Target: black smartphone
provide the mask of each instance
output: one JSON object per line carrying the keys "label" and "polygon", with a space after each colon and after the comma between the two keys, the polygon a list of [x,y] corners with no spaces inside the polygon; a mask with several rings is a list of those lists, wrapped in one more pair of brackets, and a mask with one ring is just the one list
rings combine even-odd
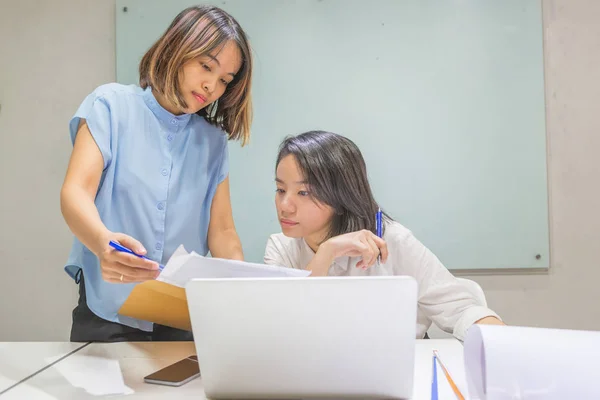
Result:
{"label": "black smartphone", "polygon": [[197,356],[193,355],[186,358],[144,377],[144,381],[147,383],[171,386],[180,386],[200,376],[200,371]]}

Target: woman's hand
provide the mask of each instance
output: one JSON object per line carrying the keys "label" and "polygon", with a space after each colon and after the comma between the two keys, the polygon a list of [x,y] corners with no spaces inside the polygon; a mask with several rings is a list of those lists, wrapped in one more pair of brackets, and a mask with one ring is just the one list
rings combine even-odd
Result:
{"label": "woman's hand", "polygon": [[97,255],[99,259],[103,279],[108,282],[115,283],[124,283],[141,282],[154,279],[160,274],[158,263],[147,259],[141,258],[135,255],[113,249],[108,242],[112,240],[130,249],[135,253],[141,255],[145,255],[146,251],[140,242],[133,238],[122,233],[115,233],[111,232],[101,240],[103,243],[98,246],[101,250]]}
{"label": "woman's hand", "polygon": [[361,261],[357,263],[356,267],[366,269],[374,265],[379,255],[381,255],[381,262],[386,263],[388,256],[388,251],[386,242],[368,230],[360,230],[362,231],[353,232],[333,237],[329,239],[319,246],[318,252],[323,252],[329,255],[333,259],[344,256],[355,257],[361,257]]}

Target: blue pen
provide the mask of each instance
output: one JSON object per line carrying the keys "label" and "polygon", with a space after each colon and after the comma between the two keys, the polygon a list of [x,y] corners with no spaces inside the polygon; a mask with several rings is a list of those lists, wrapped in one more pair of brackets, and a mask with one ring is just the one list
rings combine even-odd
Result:
{"label": "blue pen", "polygon": [[[143,255],[140,255],[134,252],[130,249],[112,240],[109,243],[109,245],[118,251],[128,253],[147,260],[154,261]],[[164,268],[165,267],[160,264],[159,265],[159,269],[161,272]]]}
{"label": "blue pen", "polygon": [[435,350],[432,358],[433,360],[432,380],[431,389],[431,400],[438,400],[438,391],[437,374],[436,361]]}
{"label": "blue pen", "polygon": [[377,236],[381,238],[382,236],[382,212],[380,208],[378,208],[378,210],[376,214],[376,232]]}
{"label": "blue pen", "polygon": [[[380,208],[378,208],[378,210],[376,214],[376,233],[379,238],[382,238],[382,213]],[[381,254],[379,254],[377,260],[379,264],[381,260]]]}

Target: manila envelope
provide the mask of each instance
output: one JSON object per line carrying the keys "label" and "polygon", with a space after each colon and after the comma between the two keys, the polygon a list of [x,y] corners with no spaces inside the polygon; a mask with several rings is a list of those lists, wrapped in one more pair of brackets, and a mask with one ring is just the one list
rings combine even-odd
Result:
{"label": "manila envelope", "polygon": [[126,316],[188,331],[192,331],[185,289],[161,281],[151,280],[136,285],[127,299],[120,309],[119,314]]}

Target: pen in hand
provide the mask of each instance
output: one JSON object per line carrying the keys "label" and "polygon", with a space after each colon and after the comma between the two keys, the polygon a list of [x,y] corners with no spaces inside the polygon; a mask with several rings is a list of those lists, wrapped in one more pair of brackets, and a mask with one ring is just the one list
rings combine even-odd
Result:
{"label": "pen in hand", "polygon": [[[382,238],[382,213],[380,208],[378,208],[378,210],[376,214],[376,235],[380,238]],[[381,251],[377,258],[377,260],[378,266],[381,262]]]}
{"label": "pen in hand", "polygon": [[[143,255],[138,254],[134,252],[130,249],[122,245],[115,241],[111,240],[109,243],[109,245],[118,251],[128,253],[147,260],[152,261],[151,259]],[[159,269],[161,272],[164,268],[164,266],[163,265],[159,264]]]}

